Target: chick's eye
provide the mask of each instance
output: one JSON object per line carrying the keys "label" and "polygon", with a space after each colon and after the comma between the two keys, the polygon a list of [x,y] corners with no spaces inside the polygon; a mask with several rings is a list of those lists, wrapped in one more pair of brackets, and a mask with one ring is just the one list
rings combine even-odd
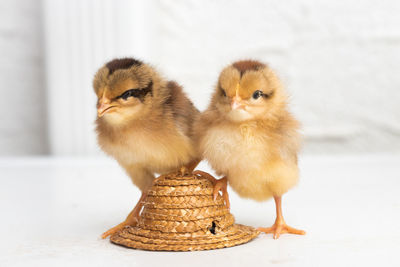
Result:
{"label": "chick's eye", "polygon": [[121,98],[126,101],[129,97],[134,96],[138,95],[137,94],[138,89],[131,89],[126,91],[117,98]]}
{"label": "chick's eye", "polygon": [[121,96],[120,94],[120,98],[124,99],[122,100],[127,100],[127,98],[131,96],[131,91],[129,90],[127,91],[125,91]]}
{"label": "chick's eye", "polygon": [[225,90],[221,89],[222,94],[225,98],[226,97],[226,93]]}
{"label": "chick's eye", "polygon": [[251,96],[255,99],[257,99],[263,95],[263,92],[259,90],[256,90],[253,94],[253,96]]}

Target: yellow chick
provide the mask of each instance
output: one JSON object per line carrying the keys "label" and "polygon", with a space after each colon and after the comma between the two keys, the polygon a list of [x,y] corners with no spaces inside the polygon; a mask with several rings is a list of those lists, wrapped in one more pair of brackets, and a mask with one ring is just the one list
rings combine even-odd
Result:
{"label": "yellow chick", "polygon": [[[273,227],[258,229],[266,233],[272,233],[276,240],[282,233],[305,234],[304,231],[295,229],[286,225],[282,215],[281,202],[282,195],[298,182],[299,172],[297,164],[297,156],[299,149],[300,137],[298,133],[299,124],[287,109],[287,96],[281,83],[275,73],[266,65],[260,62],[251,60],[242,60],[234,63],[224,69],[221,74],[210,104],[207,110],[201,114],[195,124],[196,142],[200,153],[210,164],[217,174],[225,177],[215,182],[214,198],[221,189],[227,205],[229,207],[229,200],[226,188],[228,182],[235,191],[242,197],[262,201],[273,197],[276,205],[276,219]],[[199,170],[193,173],[207,174]]]}
{"label": "yellow chick", "polygon": [[155,173],[167,173],[177,170],[184,165],[189,171],[193,170],[199,161],[193,144],[192,131],[193,121],[200,114],[178,84],[172,81],[167,81],[152,67],[138,60],[131,58],[123,58],[110,61],[98,71],[94,78],[93,87],[98,99],[97,104],[98,116],[96,120],[96,128],[99,145],[105,153],[114,158],[125,170],[135,185],[142,191],[142,195],[135,207],[125,221],[105,232],[101,237],[105,238],[128,225],[135,225],[142,208],[142,202],[155,177]]}

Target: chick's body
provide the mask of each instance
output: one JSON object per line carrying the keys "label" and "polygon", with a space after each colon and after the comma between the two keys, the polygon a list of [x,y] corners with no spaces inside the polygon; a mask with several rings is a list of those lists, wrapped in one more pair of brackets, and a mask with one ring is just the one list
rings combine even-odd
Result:
{"label": "chick's body", "polygon": [[152,183],[156,173],[164,173],[174,171],[185,165],[190,169],[198,163],[196,151],[193,144],[192,123],[199,113],[177,83],[165,81],[152,67],[134,59],[126,58],[111,61],[98,71],[95,77],[93,85],[98,99],[98,117],[96,121],[96,129],[98,136],[98,142],[103,151],[117,160],[120,165],[125,169],[132,181],[142,192],[142,198],[125,222],[105,233],[103,238],[120,229],[127,224],[133,224],[141,209],[141,202]]}
{"label": "chick's body", "polygon": [[[288,147],[293,141],[285,135],[278,134],[281,130],[273,129],[276,125],[269,125],[261,121],[245,122],[240,124],[234,123],[230,124],[223,123],[219,123],[211,119],[214,123],[205,131],[204,135],[201,139],[200,146],[204,156],[218,175],[227,176],[231,186],[240,196],[257,200],[265,200],[275,195],[282,195],[298,182],[298,169],[295,155],[292,147]],[[202,123],[207,123],[207,115],[202,117]],[[280,120],[287,120],[285,117]]]}
{"label": "chick's body", "polygon": [[[280,202],[280,197],[297,183],[299,175],[297,163],[297,154],[299,149],[300,137],[298,133],[298,123],[287,109],[286,101],[287,97],[279,80],[272,70],[264,64],[256,61],[239,61],[225,68],[220,75],[217,87],[207,110],[201,114],[195,126],[196,138],[200,154],[207,160],[218,175],[223,175],[230,185],[240,196],[261,201],[273,197]],[[279,236],[278,232],[275,237]]]}
{"label": "chick's body", "polygon": [[99,134],[98,140],[101,147],[105,152],[116,159],[122,167],[126,170],[134,184],[144,192],[148,189],[154,179],[154,173],[163,173],[170,172],[188,163],[195,158],[195,155],[191,139],[175,125],[169,121],[164,122],[161,118],[158,123],[155,122],[148,126],[148,122],[142,122],[147,125],[134,124],[127,128],[118,131],[112,130],[104,134],[101,125],[98,126]]}

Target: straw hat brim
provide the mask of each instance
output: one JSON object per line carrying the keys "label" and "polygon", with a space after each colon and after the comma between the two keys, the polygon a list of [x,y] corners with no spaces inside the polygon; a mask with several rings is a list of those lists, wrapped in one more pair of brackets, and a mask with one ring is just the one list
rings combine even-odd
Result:
{"label": "straw hat brim", "polygon": [[248,242],[259,234],[257,230],[251,227],[238,224],[234,224],[235,219],[226,206],[221,195],[214,199],[213,194],[213,183],[203,176],[173,174],[163,175],[156,179],[150,189],[146,198],[143,202],[143,209],[140,215],[138,222],[135,226],[128,226],[112,235],[110,239],[114,243],[128,247],[137,249],[161,251],[182,251],[205,250],[236,246]]}
{"label": "straw hat brim", "polygon": [[223,231],[217,232],[214,234],[209,231],[206,232],[202,231],[187,233],[172,233],[143,229],[136,226],[128,226],[111,236],[111,242],[131,248],[156,251],[185,251],[206,250],[230,247],[246,243],[256,237],[260,232],[252,227],[239,224],[234,224]]}

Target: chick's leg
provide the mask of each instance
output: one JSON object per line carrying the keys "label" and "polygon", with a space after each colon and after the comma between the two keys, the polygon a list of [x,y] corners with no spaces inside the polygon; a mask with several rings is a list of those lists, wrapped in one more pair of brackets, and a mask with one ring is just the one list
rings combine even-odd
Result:
{"label": "chick's leg", "polygon": [[195,168],[196,168],[199,163],[200,163],[201,159],[196,159],[188,163],[185,167],[189,173],[192,173]]}
{"label": "chick's leg", "polygon": [[228,181],[226,176],[218,180],[208,173],[201,171],[197,170],[193,172],[193,174],[198,175],[200,175],[205,178],[209,180],[214,184],[213,195],[214,201],[215,201],[220,191],[222,192],[222,196],[228,209],[230,208],[229,193],[228,195],[227,187]]}
{"label": "chick's leg", "polygon": [[142,194],[139,200],[132,211],[131,211],[127,217],[123,222],[103,233],[101,237],[104,239],[110,235],[111,235],[122,229],[126,226],[130,225],[133,226],[137,224],[138,218],[141,210],[143,206],[143,202],[147,195],[147,193],[142,192]]}
{"label": "chick's leg", "polygon": [[296,229],[289,226],[285,223],[282,213],[281,200],[281,196],[277,197],[274,197],[275,202],[276,206],[276,219],[274,224],[272,227],[264,228],[261,227],[257,229],[265,233],[272,233],[274,239],[278,239],[281,234],[286,233],[302,235],[306,234],[305,233],[305,231]]}

